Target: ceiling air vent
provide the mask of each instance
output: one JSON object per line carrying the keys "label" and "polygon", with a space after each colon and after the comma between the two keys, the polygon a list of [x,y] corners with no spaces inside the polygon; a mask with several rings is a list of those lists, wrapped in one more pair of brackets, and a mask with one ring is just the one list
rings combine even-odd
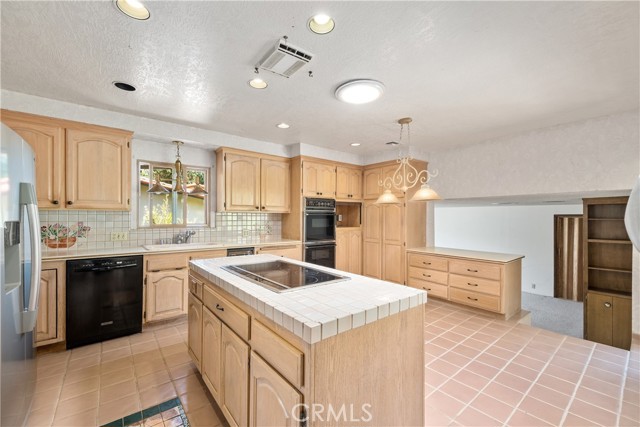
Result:
{"label": "ceiling air vent", "polygon": [[280,39],[274,50],[267,54],[258,65],[259,68],[263,69],[288,78],[301,68],[312,59],[313,55],[304,51],[297,47],[290,44],[284,39]]}

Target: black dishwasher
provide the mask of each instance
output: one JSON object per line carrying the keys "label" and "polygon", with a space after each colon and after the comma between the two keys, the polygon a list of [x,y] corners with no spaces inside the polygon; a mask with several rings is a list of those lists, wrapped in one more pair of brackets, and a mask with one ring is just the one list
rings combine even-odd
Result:
{"label": "black dishwasher", "polygon": [[126,257],[71,260],[66,262],[66,342],[67,349],[141,332],[142,320],[143,285],[143,256],[128,256]]}

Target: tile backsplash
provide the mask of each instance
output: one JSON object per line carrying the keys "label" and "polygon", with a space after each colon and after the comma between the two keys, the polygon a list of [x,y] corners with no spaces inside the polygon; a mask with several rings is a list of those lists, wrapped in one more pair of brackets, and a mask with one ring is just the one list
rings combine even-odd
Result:
{"label": "tile backsplash", "polygon": [[[170,239],[179,232],[184,232],[187,228],[153,229],[140,228],[136,229],[130,229],[131,221],[129,211],[66,210],[62,211],[48,210],[39,210],[41,226],[45,226],[57,223],[67,227],[76,226],[79,222],[91,228],[86,238],[78,238],[76,243],[70,250],[101,249],[135,247],[150,244],[156,244],[163,240]],[[216,213],[214,217],[215,221],[214,228],[206,227],[191,227],[187,229],[197,232],[189,241],[196,243],[248,241],[260,239],[261,237],[280,238],[282,229],[281,214],[265,213]],[[128,239],[124,241],[111,241],[111,232],[128,232]]]}

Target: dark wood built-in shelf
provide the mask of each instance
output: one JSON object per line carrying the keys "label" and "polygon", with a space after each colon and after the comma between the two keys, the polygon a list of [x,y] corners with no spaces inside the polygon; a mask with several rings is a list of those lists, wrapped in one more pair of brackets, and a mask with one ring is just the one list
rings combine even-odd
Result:
{"label": "dark wood built-in shelf", "polygon": [[588,239],[589,244],[590,243],[594,243],[613,244],[617,244],[630,245],[633,243],[629,240],[609,239]]}
{"label": "dark wood built-in shelf", "polygon": [[621,269],[604,268],[600,267],[589,267],[588,266],[589,270],[593,270],[608,271],[615,272],[626,273],[631,274],[632,272],[631,270]]}

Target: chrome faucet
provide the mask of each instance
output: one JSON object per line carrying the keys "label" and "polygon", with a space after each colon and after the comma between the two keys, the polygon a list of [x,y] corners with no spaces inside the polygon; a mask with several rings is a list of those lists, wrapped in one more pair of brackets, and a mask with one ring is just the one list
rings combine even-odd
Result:
{"label": "chrome faucet", "polygon": [[174,242],[177,244],[185,244],[189,242],[190,237],[196,234],[196,232],[194,231],[186,231],[183,233],[179,233],[174,236]]}

